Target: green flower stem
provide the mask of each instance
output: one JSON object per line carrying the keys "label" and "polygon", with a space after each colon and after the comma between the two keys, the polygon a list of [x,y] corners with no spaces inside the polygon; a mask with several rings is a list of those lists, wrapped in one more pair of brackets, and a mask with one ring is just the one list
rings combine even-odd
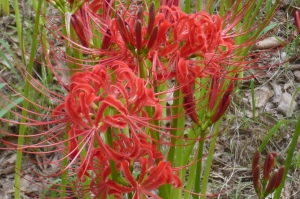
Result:
{"label": "green flower stem", "polygon": [[92,32],[94,36],[93,35],[93,40],[91,41],[93,45],[93,47],[98,48],[100,49],[102,44],[102,39],[99,38],[104,38],[101,35],[100,31],[98,31],[97,27],[99,26],[94,23],[92,23]]}
{"label": "green flower stem", "polygon": [[[40,22],[40,16],[41,8],[43,1],[39,1],[35,20],[35,24],[33,32],[32,44],[30,54],[30,59],[29,64],[27,70],[28,73],[27,78],[28,80],[26,81],[23,96],[28,99],[31,86],[30,83],[31,75],[33,71],[33,68],[35,57],[36,52],[37,36],[39,32]],[[20,199],[21,197],[21,186],[21,173],[22,157],[23,155],[22,150],[17,150],[17,154],[15,166],[15,179],[14,186],[16,187],[14,191],[14,198],[16,199]],[[24,124],[20,124],[19,134],[18,139],[18,146],[22,147],[24,143],[24,136],[26,129],[26,125]],[[26,121],[27,111],[29,104],[28,100],[24,100],[23,105],[21,123],[25,123]]]}
{"label": "green flower stem", "polygon": [[[70,21],[67,22],[66,19],[65,14],[62,20],[63,26],[64,24],[63,28],[64,27],[62,31],[65,36],[65,37],[69,38],[69,34],[70,34],[67,30],[69,29],[70,25]],[[69,39],[63,39],[65,40],[66,52],[67,56],[72,57],[71,43],[67,40]],[[69,61],[68,61],[67,65],[69,70],[70,70],[70,76],[73,75],[74,71],[72,69],[74,68],[74,64]]]}
{"label": "green flower stem", "polygon": [[197,0],[197,8],[196,6],[197,12],[198,12],[202,10],[202,0]]}
{"label": "green flower stem", "polygon": [[[211,140],[209,149],[209,153],[206,160],[205,167],[203,174],[202,184],[201,189],[201,194],[206,194],[208,184],[209,176],[211,168],[214,152],[215,147],[218,136],[218,133],[220,129],[222,118],[215,123],[214,128],[213,135],[214,135]],[[200,199],[204,199],[207,197],[203,196],[200,196]]]}
{"label": "green flower stem", "polygon": [[214,9],[213,11],[214,5],[213,7],[214,0],[207,0],[206,3],[206,9],[210,14],[214,14],[213,13]]}
{"label": "green flower stem", "polygon": [[[195,178],[195,175],[194,175],[196,171],[197,165],[198,164],[192,164],[189,168],[189,173],[188,180],[186,185],[186,189],[188,190],[192,190],[193,183]],[[192,197],[190,197],[191,194],[187,192],[185,192],[184,195],[184,199],[188,199]],[[201,159],[200,161],[202,161]]]}
{"label": "green flower stem", "polygon": [[255,98],[254,83],[254,82],[253,78],[250,83],[251,92],[252,102],[252,112],[253,116],[252,116],[254,121],[256,121],[256,115],[255,117],[256,113],[256,107],[255,103],[256,105]]}
{"label": "green flower stem", "polygon": [[[171,166],[175,166],[174,159],[175,161],[175,156],[176,140],[175,136],[177,136],[178,131],[176,130],[171,130],[170,134],[174,137],[172,137],[171,138],[171,144],[168,155],[167,160],[168,161],[170,161],[173,165]],[[175,116],[179,114],[179,107],[181,103],[182,105],[182,99],[180,96],[180,91],[178,88],[174,93],[174,98],[172,111],[172,115]],[[177,117],[175,117],[172,121],[172,129],[176,129],[179,126],[178,123],[179,118]]]}
{"label": "green flower stem", "polygon": [[295,131],[292,138],[291,144],[290,144],[286,160],[285,161],[284,166],[285,166],[283,178],[280,185],[279,186],[276,190],[274,194],[273,199],[279,199],[284,185],[285,180],[286,180],[289,169],[291,164],[295,149],[296,149],[297,144],[300,133],[300,117],[299,115],[298,121],[296,126]]}
{"label": "green flower stem", "polygon": [[[77,46],[75,46],[71,49],[73,49],[73,54],[72,59],[74,58],[78,60],[81,60],[83,57],[81,52],[79,51]],[[76,41],[76,33],[73,27],[70,28],[70,33],[71,39],[72,41]],[[76,64],[80,64],[81,63],[80,61],[76,61]],[[81,66],[77,66],[74,64],[75,67],[78,68]]]}
{"label": "green flower stem", "polygon": [[[85,146],[87,145],[84,143],[83,136],[79,136],[78,139],[78,143],[81,143],[78,148],[79,151],[81,151],[80,154],[81,157],[86,157],[87,155],[87,150]],[[87,177],[83,183],[83,186],[86,187],[90,187],[91,179]],[[87,193],[84,193],[84,199],[89,199],[91,198],[91,194],[89,192],[85,192]]]}
{"label": "green flower stem", "polygon": [[191,4],[191,0],[185,0],[185,13],[190,14],[191,10],[190,12]]}
{"label": "green flower stem", "polygon": [[[177,138],[180,136],[183,136],[184,121],[185,117],[183,114],[181,117],[175,117],[172,121],[172,126],[171,124],[172,129],[169,133],[174,137],[171,137],[171,145],[168,153],[167,160],[171,162],[172,166],[174,166],[179,165],[182,160],[178,158],[178,157],[182,157],[182,150],[183,149],[179,146],[175,146],[178,145],[177,141],[181,140]],[[180,114],[180,110],[182,107],[183,100],[181,94],[181,92],[178,88],[174,93],[173,108],[171,109],[172,113],[171,114],[172,116],[176,116]],[[181,198],[181,193],[179,190],[171,189],[171,195],[170,193],[172,199]],[[182,145],[182,139],[180,142],[181,142]],[[181,150],[181,151],[179,151],[177,150]]]}
{"label": "green flower stem", "polygon": [[0,15],[4,16],[8,16],[10,14],[9,1],[10,0],[2,0],[0,3]]}
{"label": "green flower stem", "polygon": [[[22,63],[25,65],[26,65],[25,52],[23,36],[23,29],[21,21],[19,9],[18,0],[14,0],[14,6],[15,18],[17,30],[18,37],[20,50],[21,50]],[[40,9],[41,8],[37,9],[37,13],[35,14],[39,14],[40,10]],[[36,23],[35,25],[39,26],[39,21],[37,25]],[[35,37],[35,35],[32,36]],[[33,45],[36,46],[36,44]],[[37,21],[35,22],[37,23]],[[37,17],[36,18],[37,20]]]}
{"label": "green flower stem", "polygon": [[220,16],[224,16],[226,8],[225,7],[226,3],[225,5],[225,0],[221,0],[220,3],[220,7],[219,12]]}
{"label": "green flower stem", "polygon": [[[118,182],[118,175],[116,167],[116,163],[112,160],[108,161],[110,162],[111,173],[111,177],[114,182]],[[111,148],[113,148],[113,144],[112,131],[111,127],[109,127],[106,133],[106,137],[107,143]]]}
{"label": "green flower stem", "polygon": [[208,104],[209,100],[209,96],[208,93],[210,89],[210,86],[211,82],[209,77],[204,77],[200,79],[195,80],[197,81],[195,88],[196,92],[195,93],[195,97],[197,104],[196,106],[198,111],[197,112],[197,113],[200,123],[203,123],[206,119],[207,110],[206,108]]}
{"label": "green flower stem", "polygon": [[[195,158],[192,154],[193,149],[196,143],[197,143],[196,139],[199,137],[200,133],[201,132],[197,130],[196,133],[194,130],[190,129],[188,132],[188,138],[191,140],[187,140],[187,145],[184,151],[184,156],[183,165],[187,165],[189,163],[193,163],[189,168],[189,170],[187,174],[186,171],[188,169],[183,169],[181,179],[184,180],[185,178],[184,174],[190,175],[189,176],[186,185],[186,189],[188,190],[192,190],[193,182],[194,184],[195,175],[192,175],[196,172],[197,164],[192,162]],[[186,192],[184,194],[184,199],[189,199],[190,197],[190,193]]]}
{"label": "green flower stem", "polygon": [[[198,155],[197,160],[200,160],[197,163],[196,175],[195,178],[194,187],[194,191],[195,193],[199,193],[200,191],[200,184],[202,172],[202,162],[204,147],[205,142],[206,130],[205,131],[201,130],[199,143],[198,150]],[[194,199],[198,199],[199,197],[198,195],[194,195],[193,197]]]}
{"label": "green flower stem", "polygon": [[[139,72],[140,78],[147,79],[148,77],[146,67],[143,62],[143,59],[140,57],[138,58],[139,62]],[[158,143],[159,139],[159,133],[156,131],[150,128],[149,130],[151,137],[153,140],[153,142],[152,143],[157,146],[158,151],[159,149],[160,148]],[[154,108],[147,106],[146,105],[145,109],[149,117],[153,116],[154,112]],[[157,126],[159,125],[158,122],[159,121],[150,121],[150,124],[153,124]],[[149,86],[148,84],[147,86]]]}
{"label": "green flower stem", "polygon": [[[178,167],[182,166],[183,164],[184,154],[184,129],[185,119],[185,115],[184,115],[177,118],[176,119],[176,124],[177,122],[176,128],[174,124],[174,127],[178,130],[175,130],[174,135],[178,136],[173,140],[174,142],[174,144],[176,144],[174,152],[175,156],[174,162],[172,162],[173,166]],[[182,190],[180,189],[170,189],[172,190],[170,199],[171,198],[174,199],[181,199],[182,197]],[[180,176],[182,180],[184,180],[183,171],[181,171],[179,175]],[[178,104],[182,104],[182,98],[181,96],[178,100]],[[172,142],[171,140],[171,144],[173,144]],[[180,135],[180,138],[176,138],[179,137]],[[188,154],[187,154],[188,156],[190,155]]]}
{"label": "green flower stem", "polygon": [[[60,198],[65,198],[66,196],[66,188],[67,182],[68,170],[66,169],[65,170],[61,175],[61,184],[62,186],[60,188]],[[64,158],[62,162],[63,169],[67,167],[68,163],[68,158]],[[65,142],[66,152],[67,154],[68,152],[68,142]],[[67,133],[66,134],[65,132],[64,138],[66,141],[69,137]]]}

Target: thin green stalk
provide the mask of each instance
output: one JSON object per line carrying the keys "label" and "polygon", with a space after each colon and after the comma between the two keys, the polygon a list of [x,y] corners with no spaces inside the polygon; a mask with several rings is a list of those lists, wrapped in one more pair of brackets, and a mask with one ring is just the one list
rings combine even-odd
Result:
{"label": "thin green stalk", "polygon": [[[147,79],[147,72],[146,67],[143,62],[142,58],[138,58],[139,60],[139,72],[140,78]],[[159,133],[151,128],[149,130],[151,136],[153,140],[153,143],[155,146],[156,144],[158,151],[160,147],[158,143],[159,139]],[[152,107],[146,106],[145,109],[149,117],[153,116],[154,112],[154,109]],[[158,121],[150,121],[150,123],[155,125],[158,126]],[[148,84],[147,86],[149,86]]]}
{"label": "thin green stalk", "polygon": [[[197,163],[196,175],[195,178],[194,187],[194,191],[195,193],[199,193],[200,191],[200,184],[202,172],[202,162],[204,147],[205,141],[206,131],[201,130],[199,143],[198,150],[198,155],[197,160],[200,160]],[[194,199],[198,199],[199,197],[198,195],[194,195],[193,197]]]}
{"label": "thin green stalk", "polygon": [[[177,137],[177,130],[171,130],[171,135],[174,136],[174,137],[171,137],[171,144],[168,155],[167,160],[171,162],[173,165],[171,166],[174,166],[175,155],[176,141],[177,140],[175,137],[176,135]],[[174,96],[175,100],[174,99],[173,103],[174,108],[172,108],[172,115],[175,116],[179,114],[179,105],[182,104],[182,100],[180,96],[180,90],[178,89],[174,92]],[[178,122],[179,118],[177,117],[175,117],[172,122],[172,129],[176,129],[178,126]]]}
{"label": "thin green stalk", "polygon": [[259,152],[262,152],[267,144],[268,142],[276,131],[283,125],[288,122],[286,121],[288,120],[284,120],[278,123],[270,129],[268,133],[259,147]]}
{"label": "thin green stalk", "polygon": [[[186,169],[183,170],[183,174],[189,175],[186,185],[186,189],[188,190],[192,190],[193,184],[194,182],[197,165],[198,164],[194,163],[193,162],[195,158],[193,155],[191,155],[195,145],[197,143],[196,138],[198,138],[200,136],[200,132],[198,129],[195,131],[189,130],[188,134],[188,138],[192,139],[190,140],[188,140],[187,145],[184,151],[184,154],[183,165],[187,165],[188,163],[192,163],[188,170],[188,173],[186,173]],[[184,195],[184,199],[189,199],[191,194],[187,192],[185,192]],[[181,176],[181,179],[184,180],[185,178],[185,176]],[[196,153],[195,156],[197,155]],[[197,160],[200,161],[202,160]]]}
{"label": "thin green stalk", "polygon": [[8,16],[10,14],[9,1],[10,0],[1,0],[0,5],[0,16]]}
{"label": "thin green stalk", "polygon": [[197,0],[197,8],[196,6],[197,12],[198,12],[202,10],[202,0]]}
{"label": "thin green stalk", "polygon": [[[215,147],[218,136],[219,135],[217,135],[220,129],[222,118],[215,123],[214,128],[213,135],[214,135],[211,140],[209,149],[209,153],[206,160],[205,167],[203,174],[203,176],[201,188],[201,194],[205,195],[207,190],[208,184],[209,176],[211,168],[214,152]],[[204,199],[207,197],[203,196],[200,196],[200,199]]]}
{"label": "thin green stalk", "polygon": [[185,0],[185,13],[190,14],[191,10],[190,12],[191,4],[191,0]]}
{"label": "thin green stalk", "polygon": [[[61,184],[62,186],[60,188],[60,198],[65,198],[66,196],[67,179],[68,174],[68,170],[66,169],[65,170],[61,175]],[[68,163],[68,158],[64,158],[62,162],[63,169],[67,167]],[[67,133],[64,135],[64,139],[67,140],[69,137]],[[68,142],[65,142],[65,145],[67,149],[68,147]]]}
{"label": "thin green stalk", "polygon": [[274,194],[274,195],[273,199],[279,199],[284,185],[285,180],[286,180],[289,169],[292,162],[293,155],[297,145],[299,136],[300,134],[300,117],[299,115],[298,121],[296,126],[295,131],[292,138],[291,144],[290,144],[286,160],[285,161],[284,166],[285,166],[283,178],[280,185],[279,186],[276,190]]}
{"label": "thin green stalk", "polygon": [[[21,21],[19,9],[18,0],[14,0],[14,6],[13,6],[15,14],[15,18],[17,30],[18,37],[20,50],[21,50],[22,63],[25,65],[26,65],[26,61],[24,52],[25,52],[23,36],[23,29]],[[40,8],[37,8],[38,12],[37,13],[38,15],[40,11]],[[35,43],[34,46],[36,45]],[[38,24],[39,26],[39,23]]]}
{"label": "thin green stalk", "polygon": [[255,122],[256,119],[256,115],[255,117],[256,113],[256,108],[255,110],[256,106],[255,98],[254,87],[254,80],[251,80],[250,87],[251,87],[252,101],[252,109],[253,119]]}
{"label": "thin green stalk", "polygon": [[[118,182],[118,176],[116,167],[116,163],[112,160],[110,160],[111,175],[112,179],[114,182]],[[106,133],[106,138],[107,142],[110,147],[113,147],[113,143],[112,132],[111,126],[110,129],[109,127]]]}
{"label": "thin green stalk", "polygon": [[213,6],[214,0],[207,0],[206,3],[206,9],[211,15],[213,12]]}
{"label": "thin green stalk", "polygon": [[[178,149],[178,145],[176,148],[177,142],[177,137],[181,135],[179,134],[182,134],[183,130],[177,130],[179,129],[183,129],[184,125],[184,116],[179,117],[175,117],[172,121],[172,129],[170,133],[173,137],[171,137],[171,144],[167,158],[167,161],[170,161],[172,164],[172,166],[176,166],[177,165],[176,161],[178,160],[175,153]],[[181,92],[178,88],[174,93],[173,107],[171,111],[172,111],[172,116],[176,116],[176,115],[180,114],[180,109],[182,102]],[[171,196],[176,198],[181,196],[181,194],[176,190],[172,189],[171,192]]]}
{"label": "thin green stalk", "polygon": [[224,16],[225,12],[225,8],[226,10],[225,5],[225,0],[221,0],[220,3],[220,7],[219,12],[220,16]]}
{"label": "thin green stalk", "polygon": [[[69,29],[68,26],[70,26],[70,22],[68,21],[66,21],[66,16],[64,16],[62,20],[63,26],[64,24],[63,28],[64,27],[62,31],[65,36],[68,37],[70,33],[69,34],[67,30]],[[65,39],[65,43],[66,51],[67,56],[72,57],[71,43],[67,40],[69,39]],[[74,63],[72,63],[69,61],[67,62],[68,68],[70,71],[70,75],[71,75],[75,72],[71,69],[75,68],[74,65]],[[74,31],[73,28],[72,30]]]}
{"label": "thin green stalk", "polygon": [[[189,173],[188,180],[186,184],[186,189],[188,190],[192,190],[192,188],[195,176],[194,173],[196,172],[197,164],[194,164],[190,166],[189,169]],[[185,192],[184,195],[184,199],[189,199],[191,194],[187,192]],[[200,161],[202,161],[201,159]]]}
{"label": "thin green stalk", "polygon": [[[24,98],[28,98],[29,96],[29,92],[31,87],[30,83],[31,75],[33,71],[33,66],[35,58],[37,41],[37,36],[39,32],[41,6],[42,6],[43,1],[39,1],[35,20],[35,24],[33,34],[30,58],[29,64],[27,70],[28,73],[27,78],[28,79],[25,84],[24,92],[23,94]],[[14,191],[15,191],[14,196],[15,199],[20,199],[21,197],[20,189],[21,183],[21,174],[22,156],[23,158],[22,150],[17,150],[17,154],[15,166],[15,179],[14,186],[16,187]],[[26,129],[26,125],[24,124],[20,124],[19,134],[18,139],[18,146],[22,146],[24,142],[24,136]],[[21,123],[25,123],[26,121],[27,111],[29,104],[28,100],[24,100],[23,105]]]}
{"label": "thin green stalk", "polygon": [[[174,158],[173,166],[178,167],[179,167],[185,164],[183,164],[184,155],[183,157],[184,149],[184,140],[183,135],[184,137],[184,131],[181,129],[184,129],[185,121],[185,116],[182,116],[178,118],[177,117],[176,122],[177,123],[176,128],[174,124],[174,126],[177,130],[176,129],[176,134],[174,131],[177,141],[173,143],[176,144],[174,152],[175,160]],[[171,193],[170,198],[175,199],[181,199],[182,197],[182,190],[180,189],[171,189]],[[181,103],[182,99],[180,97],[178,100],[179,105]],[[183,175],[182,171],[181,170],[180,175]],[[181,136],[179,139],[177,138],[180,136]],[[184,178],[180,178],[183,180],[184,180]]]}
{"label": "thin green stalk", "polygon": [[[77,49],[79,48],[75,46],[71,49],[73,50],[73,54],[72,58],[74,58],[78,60],[81,60],[83,57],[81,52],[79,52],[81,51]],[[76,33],[73,27],[70,28],[70,33],[71,39],[72,41],[76,41]],[[76,64],[80,64],[81,63],[80,61],[76,61]],[[80,66],[77,66],[75,64],[73,65],[77,68]]]}

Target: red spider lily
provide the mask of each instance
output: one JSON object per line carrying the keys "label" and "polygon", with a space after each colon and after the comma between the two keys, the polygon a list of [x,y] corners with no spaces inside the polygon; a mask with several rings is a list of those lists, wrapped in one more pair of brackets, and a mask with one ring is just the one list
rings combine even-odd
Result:
{"label": "red spider lily", "polygon": [[[153,90],[146,88],[145,81],[135,76],[129,68],[126,68],[126,64],[120,62],[112,66],[115,70],[116,82],[112,81],[105,67],[101,65],[94,66],[93,71],[88,71],[74,74],[71,79],[70,89],[70,93],[66,98],[65,102],[59,105],[55,110],[54,118],[63,114],[63,109],[66,110],[67,117],[71,120],[72,126],[69,132],[69,154],[71,158],[79,158],[78,142],[75,137],[83,136],[87,143],[93,143],[95,139],[99,146],[109,159],[119,162],[125,160],[134,159],[138,157],[141,145],[139,135],[134,132],[138,129],[143,133],[143,127],[149,125],[147,122],[153,119],[157,119],[161,117],[162,109],[158,99],[155,98]],[[116,150],[108,146],[98,134],[105,132],[110,128],[123,129],[128,126],[133,137],[131,141],[127,140],[127,143],[132,142],[131,149],[127,148],[125,152],[121,150]],[[155,112],[151,119],[148,116],[144,109],[145,106],[150,106],[155,108]],[[79,170],[86,170],[88,165],[86,165],[89,158],[87,154]],[[93,148],[89,147],[88,154]],[[122,140],[126,139],[123,135]]]}
{"label": "red spider lily", "polygon": [[[154,106],[156,110],[154,118],[155,119],[159,118],[161,113],[161,108],[156,97],[155,99],[153,90],[146,88],[145,81],[140,78],[136,78],[129,68],[116,68],[116,74],[117,81],[115,84],[111,81],[106,69],[104,66],[98,65],[93,68],[93,72],[76,73],[72,78],[72,82],[70,86],[70,94],[66,99],[65,105],[66,111],[69,116],[74,123],[88,129],[92,127],[98,128],[102,131],[106,130],[109,123],[116,125],[115,127],[124,128],[124,124],[121,120],[130,121],[134,120],[134,115],[138,115],[144,106]],[[113,116],[104,116],[104,110],[109,107],[116,109],[118,113]],[[125,104],[119,101],[120,97],[124,98]],[[91,114],[95,116],[94,120],[91,119]],[[96,104],[100,102],[99,106]],[[129,92],[126,91],[127,88]]]}
{"label": "red spider lily", "polygon": [[150,191],[155,190],[162,185],[167,184],[172,184],[176,188],[181,186],[181,181],[177,176],[173,174],[172,169],[169,162],[162,162],[164,161],[159,162],[157,166],[153,166],[153,162],[149,162],[148,158],[141,158],[140,160],[141,168],[138,180],[137,181],[131,173],[129,166],[129,162],[125,161],[121,163],[121,168],[126,180],[130,187],[117,184],[116,182],[109,180],[108,181],[109,186],[117,191],[121,191],[123,193],[133,192],[133,198],[136,199],[142,198],[150,196],[156,198],[160,198]]}
{"label": "red spider lily", "polygon": [[[92,179],[90,187],[91,194],[94,194],[94,198],[99,198],[97,197],[105,198],[109,195],[114,195],[118,197],[125,193],[134,192],[134,197],[139,198],[143,196],[150,195],[159,199],[151,191],[156,189],[163,184],[174,184],[175,187],[180,187],[181,183],[178,177],[173,172],[169,162],[163,162],[162,159],[164,158],[161,154],[156,152],[156,147],[147,141],[142,135],[140,135],[142,146],[138,152],[139,154],[136,159],[130,159],[123,161],[117,163],[117,169],[123,172],[120,176],[124,175],[125,177],[127,186],[124,186],[124,182],[120,184],[109,179],[108,177],[111,173],[109,165],[108,158],[101,149],[94,149],[91,154],[89,164],[85,166],[86,170],[80,170],[79,173],[82,179],[83,175]],[[125,154],[131,151],[132,149],[131,139],[127,138],[124,134],[117,134],[119,138],[114,141],[114,148],[120,152]],[[139,179],[137,182],[133,177],[129,168],[129,161],[131,165],[134,163],[139,163],[142,167],[135,172],[140,172]],[[96,176],[89,175],[87,171],[92,171]],[[158,160],[159,162],[157,166],[154,165]],[[147,158],[143,158],[144,156],[148,156]]]}
{"label": "red spider lily", "polygon": [[[71,23],[81,44],[77,44],[69,38],[63,37],[70,41],[72,47],[76,46],[82,51],[86,60],[80,60],[67,56],[61,60],[75,63],[80,62],[81,70],[72,75],[69,83],[63,83],[61,76],[64,72],[62,67],[49,65],[60,85],[65,89],[59,94],[46,89],[40,84],[31,83],[35,90],[56,103],[41,107],[34,102],[26,99],[32,107],[51,114],[41,114],[30,110],[26,110],[16,104],[17,109],[28,112],[25,123],[14,121],[15,124],[26,124],[30,126],[37,126],[42,133],[23,137],[36,137],[41,140],[22,146],[10,144],[10,148],[17,147],[25,152],[42,156],[53,153],[61,153],[60,159],[53,161],[45,157],[45,164],[61,165],[62,159],[68,159],[69,163],[51,177],[55,177],[67,170],[77,175],[76,183],[80,184],[88,178],[91,182],[89,188],[78,186],[78,189],[84,189],[96,198],[106,198],[110,195],[120,198],[124,193],[133,193],[134,198],[159,197],[150,191],[157,190],[161,185],[169,184],[176,188],[183,185],[170,162],[166,162],[158,144],[164,144],[168,147],[175,145],[170,143],[169,138],[186,139],[171,134],[170,131],[184,131],[173,126],[165,127],[159,123],[164,120],[189,116],[196,125],[201,125],[197,115],[198,102],[202,101],[194,96],[196,86],[201,89],[206,89],[210,86],[194,85],[201,84],[198,80],[204,77],[212,81],[212,88],[205,93],[210,98],[207,107],[200,107],[208,110],[207,117],[213,123],[220,119],[229,105],[231,94],[235,84],[233,74],[244,69],[247,62],[241,61],[236,61],[234,54],[238,47],[234,46],[233,34],[227,34],[235,26],[226,24],[225,19],[217,15],[211,16],[205,12],[200,12],[193,14],[186,14],[173,5],[178,5],[179,1],[164,1],[156,12],[153,3],[145,13],[142,6],[136,6],[136,11],[128,10],[119,4],[114,20],[110,18],[112,10],[112,1],[95,1],[88,1],[71,16]],[[167,107],[162,103],[168,100],[161,96],[167,93],[172,93],[179,90],[184,103],[178,106],[183,107],[181,114],[172,115],[168,117],[162,115],[162,109]],[[257,180],[259,175],[260,166],[255,163],[253,180],[256,188],[260,186]],[[101,48],[93,49],[92,39],[102,40]],[[176,81],[174,87],[160,88],[160,84],[167,84],[168,80]],[[95,25],[101,36],[93,37],[91,24]],[[271,191],[278,182],[279,171],[271,187]],[[16,110],[10,112],[20,118],[24,117]],[[69,0],[70,5],[75,7],[78,2]],[[141,67],[145,67],[145,74],[139,74]],[[117,179],[112,180],[113,172],[117,173]],[[113,160],[115,164],[115,171],[110,164]],[[140,165],[141,169],[136,169],[133,165]],[[138,172],[140,176],[134,177],[134,172]],[[54,49],[50,48],[51,53],[55,55]],[[227,89],[223,88],[225,83],[228,83]],[[157,133],[157,141],[152,134]],[[56,26],[52,31],[59,32]],[[106,136],[112,137],[109,143]],[[18,136],[5,132],[6,135]],[[7,102],[13,102],[6,97]],[[101,8],[102,14],[97,13]],[[57,107],[51,110],[50,106]],[[0,121],[9,121],[4,118]],[[50,177],[45,175],[40,178]],[[26,73],[22,76],[26,79]],[[147,20],[143,16],[148,16]]]}

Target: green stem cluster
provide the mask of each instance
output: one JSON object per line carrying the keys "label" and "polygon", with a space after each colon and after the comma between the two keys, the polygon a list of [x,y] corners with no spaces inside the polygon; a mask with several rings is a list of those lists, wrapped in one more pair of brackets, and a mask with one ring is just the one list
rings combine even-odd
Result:
{"label": "green stem cluster", "polygon": [[[40,26],[40,17],[41,9],[43,2],[44,1],[39,1],[37,9],[37,12],[35,20],[35,24],[33,32],[32,44],[30,54],[30,60],[27,69],[28,74],[24,89],[23,96],[28,99],[30,92],[31,85],[30,83],[31,75],[33,71],[33,68],[37,46],[37,39],[36,35],[38,35]],[[17,150],[17,154],[15,166],[15,180],[14,184],[15,188],[14,198],[16,199],[20,199],[21,197],[20,189],[21,183],[21,171],[22,159],[23,155],[22,150]],[[21,124],[19,129],[18,146],[23,146],[24,140],[24,135],[26,130],[26,126],[25,124]],[[29,101],[28,100],[24,100],[22,114],[21,123],[25,123],[26,122],[27,110],[29,105]]]}

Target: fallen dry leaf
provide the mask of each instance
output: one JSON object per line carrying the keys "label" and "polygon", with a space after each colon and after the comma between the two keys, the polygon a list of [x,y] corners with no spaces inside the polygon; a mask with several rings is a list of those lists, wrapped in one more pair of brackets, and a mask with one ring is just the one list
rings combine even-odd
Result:
{"label": "fallen dry leaf", "polygon": [[262,40],[255,44],[253,48],[254,50],[258,50],[272,48],[283,45],[286,41],[284,38],[278,37],[270,37],[268,38],[267,38],[263,40]]}
{"label": "fallen dry leaf", "polygon": [[[268,103],[270,98],[274,95],[274,91],[271,90],[267,87],[260,87],[256,89],[255,88],[254,93],[255,107],[260,108],[265,107],[267,103]],[[253,93],[249,92],[245,95],[248,97],[248,100],[251,105],[251,109],[253,109],[252,104],[253,106],[252,99],[252,94]]]}
{"label": "fallen dry leaf", "polygon": [[296,107],[296,103],[293,99],[291,95],[292,94],[290,94],[286,92],[281,95],[281,99],[277,108],[278,111],[289,117],[292,115]]}
{"label": "fallen dry leaf", "polygon": [[276,103],[280,102],[282,94],[282,91],[280,86],[274,83],[272,84],[271,84],[273,88],[274,94],[273,98],[272,99],[273,102]]}
{"label": "fallen dry leaf", "polygon": [[[273,82],[272,86],[274,91],[274,95],[272,99],[272,100],[274,103],[278,103],[277,110],[279,112],[283,114],[288,117],[291,116],[294,111],[296,107],[296,103],[292,97],[292,95],[286,92],[283,93],[281,88],[282,87]],[[285,87],[286,88],[287,88],[286,84]]]}
{"label": "fallen dry leaf", "polygon": [[294,72],[295,77],[297,81],[300,81],[300,70],[299,72],[298,70]]}

